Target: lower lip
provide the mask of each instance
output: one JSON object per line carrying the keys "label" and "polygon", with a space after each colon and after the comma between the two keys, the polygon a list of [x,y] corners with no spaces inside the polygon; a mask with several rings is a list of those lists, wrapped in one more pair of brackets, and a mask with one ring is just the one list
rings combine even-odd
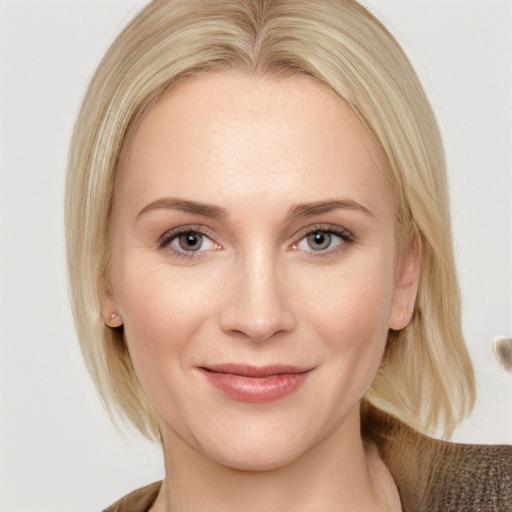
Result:
{"label": "lower lip", "polygon": [[250,377],[227,373],[214,372],[201,368],[202,373],[213,386],[221,391],[231,399],[242,402],[255,403],[262,403],[274,401],[282,398],[296,391],[303,383],[306,379],[309,373],[308,371],[300,373],[285,373],[267,376],[268,377]]}

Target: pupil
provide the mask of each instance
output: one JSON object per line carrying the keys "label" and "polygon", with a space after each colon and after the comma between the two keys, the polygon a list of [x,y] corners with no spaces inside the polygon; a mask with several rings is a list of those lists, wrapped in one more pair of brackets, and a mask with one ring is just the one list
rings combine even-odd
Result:
{"label": "pupil", "polygon": [[192,233],[187,233],[180,236],[179,239],[179,243],[181,248],[186,251],[196,251],[200,249],[202,245],[202,236]]}
{"label": "pupil", "polygon": [[331,236],[329,234],[321,232],[315,232],[308,236],[308,243],[311,248],[316,251],[322,250],[328,248],[330,244],[331,240]]}

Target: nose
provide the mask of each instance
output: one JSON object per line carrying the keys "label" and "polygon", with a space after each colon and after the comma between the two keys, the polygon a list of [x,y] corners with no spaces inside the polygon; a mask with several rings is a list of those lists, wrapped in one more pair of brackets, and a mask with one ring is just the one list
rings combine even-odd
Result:
{"label": "nose", "polygon": [[236,272],[232,272],[226,283],[226,299],[220,315],[220,322],[222,330],[227,333],[242,336],[253,341],[261,342],[280,334],[292,331],[296,325],[296,318],[292,310],[290,297],[288,292],[290,283],[286,280],[286,275],[272,256],[259,253],[247,258],[241,258],[236,268]]}

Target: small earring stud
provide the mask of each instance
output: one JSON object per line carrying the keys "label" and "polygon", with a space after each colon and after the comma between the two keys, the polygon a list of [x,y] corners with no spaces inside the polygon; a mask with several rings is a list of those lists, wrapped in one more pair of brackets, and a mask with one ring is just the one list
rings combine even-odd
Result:
{"label": "small earring stud", "polygon": [[123,322],[120,316],[117,312],[114,312],[110,314],[108,321],[104,322],[105,326],[112,329],[116,328],[121,326]]}

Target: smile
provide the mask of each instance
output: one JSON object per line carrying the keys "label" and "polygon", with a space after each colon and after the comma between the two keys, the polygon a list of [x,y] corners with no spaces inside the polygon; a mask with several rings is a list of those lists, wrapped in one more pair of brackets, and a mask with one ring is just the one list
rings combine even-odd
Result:
{"label": "smile", "polygon": [[210,384],[222,392],[231,399],[236,401],[254,403],[261,403],[274,401],[284,397],[298,389],[306,379],[311,370],[292,366],[278,366],[255,367],[243,365],[226,364],[199,368]]}

